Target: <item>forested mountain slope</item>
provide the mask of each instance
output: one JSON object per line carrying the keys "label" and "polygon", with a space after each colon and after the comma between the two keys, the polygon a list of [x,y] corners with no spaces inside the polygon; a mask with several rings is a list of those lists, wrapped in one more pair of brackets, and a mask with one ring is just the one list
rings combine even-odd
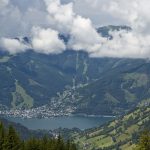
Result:
{"label": "forested mountain slope", "polygon": [[[72,108],[71,112],[76,113],[81,113],[99,115],[114,115],[119,114],[136,106],[139,101],[150,98],[150,61],[147,59],[133,59],[101,58],[91,58],[86,52],[80,51],[67,50],[60,54],[54,55],[47,55],[36,53],[32,50],[28,50],[27,52],[11,55],[7,53],[1,48],[0,55],[0,98],[1,110],[7,106],[7,108],[20,109],[38,107],[43,105],[47,105],[47,107],[58,106],[54,109],[60,110],[63,109]],[[109,26],[105,27],[97,28],[98,33],[106,37],[111,38],[108,31],[115,30],[125,30],[130,31],[131,29],[125,26]],[[22,40],[30,43],[30,41],[27,37]],[[60,36],[67,42],[68,37]]]}

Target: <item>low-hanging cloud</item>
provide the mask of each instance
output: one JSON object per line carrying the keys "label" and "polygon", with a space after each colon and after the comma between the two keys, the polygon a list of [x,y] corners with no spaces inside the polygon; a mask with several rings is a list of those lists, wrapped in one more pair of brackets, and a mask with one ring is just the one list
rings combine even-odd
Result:
{"label": "low-hanging cloud", "polygon": [[[91,19],[83,17],[75,12],[73,8],[77,7],[77,3],[80,4],[79,0],[74,1],[69,3],[61,4],[60,0],[44,0],[42,1],[46,8],[40,8],[32,7],[28,8],[26,13],[22,13],[20,9],[12,4],[9,0],[1,0],[0,7],[5,13],[0,12],[0,16],[4,21],[7,15],[7,13],[13,10],[18,15],[13,15],[14,17],[17,16],[17,24],[10,24],[18,27],[19,25],[23,31],[19,33],[30,32],[32,33],[29,35],[31,38],[31,43],[30,47],[34,49],[34,51],[41,53],[49,54],[54,53],[56,54],[62,52],[66,49],[83,50],[89,53],[93,57],[114,57],[125,58],[123,57],[132,58],[145,58],[149,57],[150,51],[150,28],[149,30],[150,22],[150,15],[149,17],[150,4],[149,0],[111,0],[107,1],[103,0],[83,0],[82,3],[85,3],[88,8],[94,10],[99,10],[99,13],[106,14],[115,19],[121,21],[132,28],[132,31],[111,31],[108,33],[114,37],[111,40],[103,37],[99,34],[97,32],[94,25],[91,20]],[[26,46],[25,44],[15,40],[7,38],[4,43],[4,39],[1,38],[0,43],[7,51],[13,52],[25,51]],[[66,45],[59,37],[59,33],[71,36]],[[36,17],[37,12],[41,17]],[[13,48],[9,49],[11,44]],[[8,45],[6,41],[10,41]],[[17,50],[15,51],[15,46]],[[14,46],[12,43],[15,43]]]}
{"label": "low-hanging cloud", "polygon": [[35,51],[40,53],[49,54],[53,53],[55,54],[60,53],[66,49],[65,45],[62,40],[59,39],[59,33],[56,31],[49,28],[47,29],[43,29],[39,27],[33,27],[32,32],[32,47]]}
{"label": "low-hanging cloud", "polygon": [[102,47],[99,53],[100,56],[103,51],[103,55],[107,56],[120,57],[141,58],[145,58],[149,57],[150,51],[150,42],[149,44],[150,38],[150,28],[149,30],[150,22],[150,18],[149,14],[150,6],[150,1],[148,0],[110,0],[112,1],[108,1],[103,5],[101,7],[102,10],[117,18],[121,20],[122,19],[128,25],[132,28],[132,32],[124,32],[120,33],[112,32],[113,40],[111,41],[106,42]]}
{"label": "low-hanging cloud", "polygon": [[140,34],[133,32],[121,31],[117,31],[119,32],[113,32],[109,33],[113,36],[113,40],[109,40],[104,43],[103,44],[99,49],[91,54],[91,56],[96,57],[111,57],[128,58],[149,58],[150,54],[150,45],[149,40],[150,42],[150,36],[148,35],[144,37]]}
{"label": "low-hanging cloud", "polygon": [[22,43],[24,42],[19,41],[19,39],[15,39],[5,38],[1,38],[0,41],[0,47],[7,50],[10,54],[13,54],[23,52],[30,48],[30,46],[26,44]]}
{"label": "low-hanging cloud", "polygon": [[69,42],[68,47],[69,47],[75,50],[84,50],[90,53],[94,52],[98,47],[101,47],[103,41],[107,40],[106,39],[101,37],[97,32],[93,26],[91,20],[83,18],[84,17],[78,16],[74,19],[74,20],[71,31],[71,38]]}

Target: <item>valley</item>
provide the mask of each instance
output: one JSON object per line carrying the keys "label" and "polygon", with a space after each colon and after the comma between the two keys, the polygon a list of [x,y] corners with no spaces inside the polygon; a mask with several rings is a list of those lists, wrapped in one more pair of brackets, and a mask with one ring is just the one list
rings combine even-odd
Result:
{"label": "valley", "polygon": [[[12,115],[19,117],[19,115],[27,118],[36,117],[48,117],[75,114],[98,115],[120,115],[134,107],[142,100],[150,98],[150,71],[150,64],[149,60],[139,59],[132,60],[132,59],[97,58],[90,58],[87,53],[82,52],[74,52],[69,50],[59,55],[45,55],[37,54],[31,51],[13,56],[9,56],[10,58],[6,62],[0,63],[0,71],[1,79],[0,92],[1,98],[0,102],[3,107],[1,107],[1,114]],[[2,58],[7,54],[2,54]]]}
{"label": "valley", "polygon": [[[14,125],[20,134],[25,138],[27,138],[34,135],[36,137],[41,137],[45,134],[47,134],[51,137],[56,137],[60,134],[65,140],[70,139],[76,144],[78,150],[84,150],[82,149],[90,150],[97,149],[110,150],[108,149],[117,150],[115,149],[125,150],[123,149],[130,150],[135,149],[136,146],[139,140],[139,138],[142,132],[146,131],[148,132],[150,128],[150,105],[149,100],[145,100],[143,101],[137,105],[137,107],[131,110],[125,114],[119,117],[113,118],[107,119],[109,118],[105,118],[106,120],[101,122],[102,118],[99,118],[99,122],[94,121],[94,117],[93,120],[93,124],[97,125],[95,126],[97,127],[87,127],[87,129],[81,130],[82,123],[86,124],[86,122],[88,126],[90,120],[86,120],[86,118],[80,117],[73,120],[67,117],[63,118],[64,117],[56,118],[55,117],[55,121],[56,125],[53,125],[54,121],[50,122],[50,120],[46,119],[41,120],[41,124],[38,120],[34,119],[28,120],[22,120],[13,118],[9,119],[16,122],[16,123],[11,122],[4,119],[0,119],[3,122],[8,126],[10,124]],[[78,121],[80,128],[81,129],[75,128],[69,128],[71,122],[72,124],[71,126],[76,124]],[[60,123],[63,124],[65,123],[67,128],[56,128]],[[46,124],[48,125],[52,125],[54,128],[49,129],[51,128],[45,126]],[[27,128],[22,126],[21,124],[28,126],[31,130],[27,129]],[[38,129],[40,126],[41,130],[34,130],[32,129]],[[36,128],[35,123],[36,121],[37,126]],[[59,119],[61,119],[60,121],[59,123]],[[23,133],[26,132],[26,134]]]}
{"label": "valley", "polygon": [[150,150],[150,27],[150,0],[57,0],[0,0],[0,150]]}

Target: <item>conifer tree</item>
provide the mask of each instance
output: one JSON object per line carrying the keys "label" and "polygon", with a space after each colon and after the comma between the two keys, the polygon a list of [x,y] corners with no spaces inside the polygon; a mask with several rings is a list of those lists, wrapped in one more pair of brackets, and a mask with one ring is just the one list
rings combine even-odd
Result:
{"label": "conifer tree", "polygon": [[0,123],[0,150],[2,150],[2,149],[4,142],[5,136],[5,132],[4,127],[2,123]]}
{"label": "conifer tree", "polygon": [[34,137],[24,141],[25,140],[21,140],[21,139],[15,130],[12,126],[9,126],[8,130],[6,131],[2,123],[0,123],[0,150],[76,150],[76,146],[70,142],[71,141],[66,142],[62,139],[60,135],[59,135],[57,139],[51,138],[49,138],[46,136],[41,139],[38,139]]}
{"label": "conifer tree", "polygon": [[21,144],[20,139],[14,128],[11,126],[9,126],[8,132],[6,136],[5,137],[3,147],[4,150],[20,150],[21,149],[21,145],[19,144]]}
{"label": "conifer tree", "polygon": [[141,136],[137,147],[136,149],[139,150],[150,150],[150,131],[144,131]]}
{"label": "conifer tree", "polygon": [[40,147],[40,140],[36,140],[34,137],[30,139],[26,142],[25,149],[26,150],[41,150]]}

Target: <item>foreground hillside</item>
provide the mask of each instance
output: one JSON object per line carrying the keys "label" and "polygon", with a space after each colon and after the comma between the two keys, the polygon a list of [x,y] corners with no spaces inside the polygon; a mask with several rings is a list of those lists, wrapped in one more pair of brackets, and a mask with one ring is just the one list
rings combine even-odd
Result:
{"label": "foreground hillside", "polygon": [[137,144],[140,133],[145,130],[145,129],[150,130],[150,107],[149,105],[148,107],[146,102],[144,105],[140,106],[134,110],[124,116],[114,120],[103,126],[96,128],[87,130],[83,132],[74,134],[73,138],[79,147],[79,149],[94,150],[99,149],[114,150],[118,149],[125,150],[131,150],[136,147],[134,146]]}
{"label": "foreground hillside", "polygon": [[76,146],[69,141],[65,142],[59,135],[57,139],[51,138],[46,137],[46,136],[41,139],[39,139],[35,137],[33,137],[27,140],[22,140],[19,136],[15,129],[14,130],[13,126],[9,126],[9,127],[7,130],[4,126],[3,123],[0,123],[0,150],[76,150]]}
{"label": "foreground hillside", "polygon": [[[52,135],[56,135],[61,134],[66,140],[71,139],[76,145],[79,150],[101,150],[99,149],[108,150],[131,150],[136,147],[136,146],[139,141],[139,137],[143,131],[147,132],[149,137],[150,127],[150,103],[149,99],[143,101],[137,107],[126,114],[124,116],[116,118],[115,120],[108,122],[108,123],[96,128],[89,129],[82,131],[78,129],[75,128],[71,130],[67,129],[58,129],[54,131],[32,131],[18,124],[10,122],[4,119],[0,119],[4,124],[4,126],[8,129],[9,125],[13,125],[17,131],[21,136],[24,139],[29,139],[30,137],[34,137],[39,139],[45,135],[48,135],[48,137],[55,137]],[[142,142],[142,141],[146,142],[145,135],[147,134],[144,134],[139,144],[140,147]],[[35,139],[33,140],[37,142],[37,143],[40,142]],[[142,150],[144,149],[140,149],[138,150]]]}
{"label": "foreground hillside", "polygon": [[45,136],[46,135],[49,137],[53,137],[53,135],[51,131],[47,132],[49,131],[43,130],[31,130],[24,126],[18,123],[12,122],[4,118],[0,118],[0,123],[2,122],[5,128],[7,129],[10,127],[8,126],[13,126],[16,131],[20,136],[22,139],[28,139],[32,137],[41,138]]}

